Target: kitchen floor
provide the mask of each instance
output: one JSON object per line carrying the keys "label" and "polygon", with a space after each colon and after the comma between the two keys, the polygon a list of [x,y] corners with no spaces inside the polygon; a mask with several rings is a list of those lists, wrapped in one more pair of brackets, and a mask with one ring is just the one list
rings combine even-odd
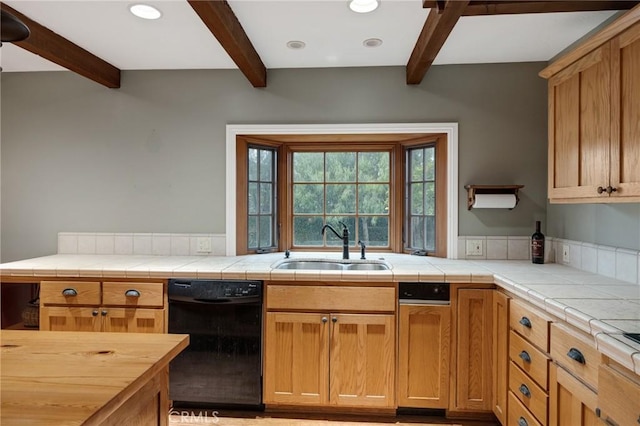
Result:
{"label": "kitchen floor", "polygon": [[438,417],[412,416],[382,417],[360,416],[340,416],[336,415],[322,416],[290,415],[292,417],[280,417],[276,414],[272,415],[263,413],[257,414],[234,414],[228,417],[221,414],[211,414],[191,415],[186,411],[181,411],[170,416],[169,425],[190,424],[213,424],[225,426],[353,426],[434,426],[439,425],[462,426],[498,426],[496,422],[476,421],[453,421]]}

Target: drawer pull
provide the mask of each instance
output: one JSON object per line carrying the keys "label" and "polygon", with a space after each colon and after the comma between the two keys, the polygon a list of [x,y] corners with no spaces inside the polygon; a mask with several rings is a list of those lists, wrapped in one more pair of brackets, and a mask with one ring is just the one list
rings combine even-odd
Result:
{"label": "drawer pull", "polygon": [[92,312],[92,316],[94,316],[94,317],[98,315],[98,311],[97,310],[93,310]]}
{"label": "drawer pull", "polygon": [[525,327],[528,328],[532,328],[532,324],[528,317],[523,316],[520,320],[519,323]]}
{"label": "drawer pull", "polygon": [[608,425],[611,426],[618,426],[618,424],[609,418],[607,417],[604,422]]}
{"label": "drawer pull", "polygon": [[531,397],[531,393],[529,389],[525,384],[521,384],[519,388],[519,390],[525,397],[529,398]]}
{"label": "drawer pull", "polygon": [[328,320],[327,317],[322,317],[321,319],[322,323],[327,323]]}
{"label": "drawer pull", "polygon": [[518,421],[518,426],[528,426],[528,422],[522,417],[520,417]]}
{"label": "drawer pull", "polygon": [[77,296],[78,293],[77,292],[74,288],[66,288],[62,291],[62,295],[66,297],[69,296]]}
{"label": "drawer pull", "polygon": [[138,290],[132,289],[130,289],[125,292],[125,296],[128,297],[140,297],[141,295],[141,294]]}
{"label": "drawer pull", "polygon": [[587,362],[586,361],[582,353],[577,349],[572,347],[567,354],[568,357],[572,359],[581,364],[585,364]]}
{"label": "drawer pull", "polygon": [[527,363],[531,363],[531,358],[529,354],[525,351],[524,350],[520,352],[519,356],[523,361]]}
{"label": "drawer pull", "polygon": [[101,313],[102,316],[106,316],[108,312],[107,310],[102,310]]}

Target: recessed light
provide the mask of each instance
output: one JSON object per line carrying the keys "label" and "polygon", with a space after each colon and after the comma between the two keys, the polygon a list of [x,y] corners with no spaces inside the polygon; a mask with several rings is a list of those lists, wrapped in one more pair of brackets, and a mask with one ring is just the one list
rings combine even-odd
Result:
{"label": "recessed light", "polygon": [[379,5],[379,0],[350,0],[349,4],[349,8],[353,11],[359,13],[366,13],[374,11]]}
{"label": "recessed light", "polygon": [[297,50],[304,49],[306,45],[306,43],[302,41],[293,40],[288,42],[287,42],[286,46],[291,49]]}
{"label": "recessed light", "polygon": [[130,12],[134,15],[140,18],[145,19],[152,20],[159,19],[163,14],[156,8],[152,6],[145,4],[134,4],[129,7]]}
{"label": "recessed light", "polygon": [[363,45],[366,47],[372,48],[380,46],[383,42],[381,39],[377,38],[370,38],[363,41]]}

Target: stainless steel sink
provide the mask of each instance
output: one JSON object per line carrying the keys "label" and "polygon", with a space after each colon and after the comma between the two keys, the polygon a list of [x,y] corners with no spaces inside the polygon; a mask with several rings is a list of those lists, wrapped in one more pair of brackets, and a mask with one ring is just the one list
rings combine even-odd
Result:
{"label": "stainless steel sink", "polygon": [[386,262],[377,260],[343,260],[321,259],[289,259],[280,262],[274,265],[274,269],[285,270],[343,270],[366,271],[376,271],[391,270],[390,266]]}

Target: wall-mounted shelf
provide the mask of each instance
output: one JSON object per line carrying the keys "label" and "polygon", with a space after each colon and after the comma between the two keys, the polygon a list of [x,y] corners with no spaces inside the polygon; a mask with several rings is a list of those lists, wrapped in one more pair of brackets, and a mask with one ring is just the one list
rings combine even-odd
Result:
{"label": "wall-mounted shelf", "polygon": [[465,189],[467,189],[468,195],[467,199],[468,203],[468,210],[475,208],[504,208],[513,209],[519,201],[519,196],[518,191],[525,185],[465,185]]}

